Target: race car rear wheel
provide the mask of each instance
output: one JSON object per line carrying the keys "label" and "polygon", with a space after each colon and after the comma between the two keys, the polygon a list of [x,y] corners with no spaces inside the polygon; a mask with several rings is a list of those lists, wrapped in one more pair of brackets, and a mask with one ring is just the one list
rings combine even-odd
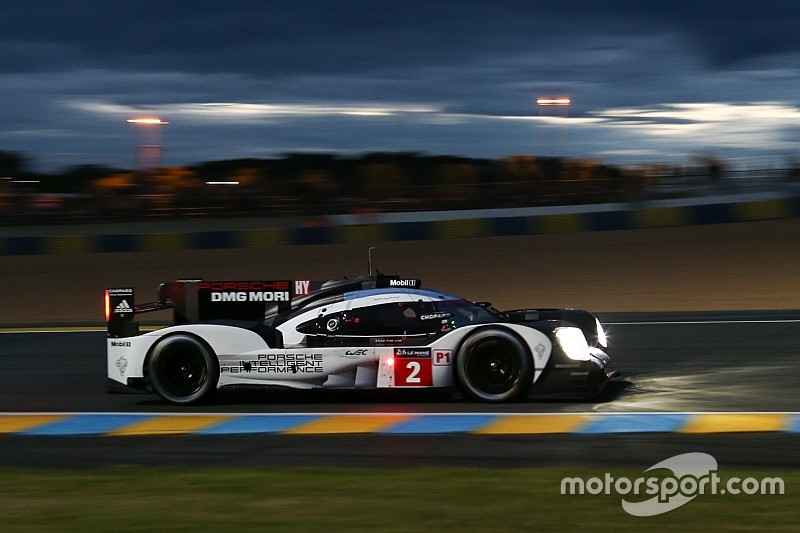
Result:
{"label": "race car rear wheel", "polygon": [[468,337],[459,350],[456,361],[457,380],[465,392],[476,399],[488,402],[501,402],[519,399],[526,395],[531,386],[533,374],[533,365],[532,360],[522,341],[511,332],[501,329],[483,329]]}
{"label": "race car rear wheel", "polygon": [[208,346],[197,338],[189,335],[179,334],[164,338],[155,345],[151,354],[148,367],[150,382],[154,390],[165,399],[175,404],[186,405],[200,402],[215,390],[219,376],[219,367],[216,357]]}

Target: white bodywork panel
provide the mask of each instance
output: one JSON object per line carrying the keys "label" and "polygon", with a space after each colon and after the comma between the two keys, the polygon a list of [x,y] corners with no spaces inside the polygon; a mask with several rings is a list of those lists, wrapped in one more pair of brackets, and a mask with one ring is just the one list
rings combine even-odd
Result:
{"label": "white bodywork panel", "polygon": [[178,333],[189,333],[201,338],[208,344],[217,355],[223,354],[244,353],[267,349],[267,344],[260,336],[253,332],[240,328],[229,326],[209,324],[189,324],[178,326],[173,326],[146,333],[135,337],[119,338],[107,338],[108,368],[108,377],[124,384],[128,378],[139,378],[144,377],[144,365],[146,356],[156,341],[167,335]]}

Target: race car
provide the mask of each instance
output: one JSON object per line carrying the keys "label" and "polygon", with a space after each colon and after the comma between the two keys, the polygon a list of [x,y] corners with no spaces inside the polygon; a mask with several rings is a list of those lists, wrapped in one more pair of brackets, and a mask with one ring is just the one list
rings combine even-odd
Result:
{"label": "race car", "polygon": [[[608,369],[607,338],[600,321],[589,312],[571,309],[524,309],[500,312],[486,302],[476,302],[441,291],[423,289],[419,279],[378,274],[356,278],[317,282],[308,280],[230,281],[181,280],[160,285],[158,302],[135,305],[133,288],[108,288],[105,293],[109,391],[134,390],[154,391],[172,404],[187,405],[207,401],[217,390],[251,386],[301,389],[458,388],[476,401],[506,402],[541,394],[596,395],[615,373]],[[137,314],[172,308],[173,325],[140,333]]]}

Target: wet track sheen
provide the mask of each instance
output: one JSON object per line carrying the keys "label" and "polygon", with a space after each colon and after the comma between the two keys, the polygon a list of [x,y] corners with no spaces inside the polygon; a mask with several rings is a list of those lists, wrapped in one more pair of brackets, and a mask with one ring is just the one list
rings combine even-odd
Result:
{"label": "wet track sheen", "polygon": [[[563,413],[588,412],[775,412],[800,411],[796,388],[800,380],[800,312],[725,313],[611,314],[601,316],[609,332],[614,367],[621,369],[624,377],[609,387],[605,395],[596,401],[538,400],[492,406],[471,401],[449,391],[340,391],[220,393],[212,405],[182,408],[169,405],[153,394],[107,394],[104,332],[0,332],[0,412],[174,412],[275,413],[424,412]],[[238,464],[235,458],[243,453],[259,464],[376,464],[385,456],[376,449],[397,449],[397,456],[415,464],[479,464],[489,466],[508,466],[555,461],[592,462],[593,455],[583,453],[589,443],[604,450],[603,461],[632,462],[662,459],[670,453],[713,449],[736,463],[799,466],[793,452],[797,438],[791,435],[744,435],[721,437],[665,435],[593,436],[375,436],[302,437],[282,435],[149,438],[70,437],[70,454],[51,454],[59,439],[7,435],[0,438],[6,452],[0,463],[54,466],[125,462],[156,464],[172,462]],[[487,446],[495,450],[491,455],[484,452]],[[220,446],[232,453],[219,453]]]}

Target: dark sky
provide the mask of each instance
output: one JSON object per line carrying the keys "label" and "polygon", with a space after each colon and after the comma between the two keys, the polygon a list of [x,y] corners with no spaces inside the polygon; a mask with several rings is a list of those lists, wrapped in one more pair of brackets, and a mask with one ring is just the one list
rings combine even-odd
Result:
{"label": "dark sky", "polygon": [[[150,114],[171,123],[159,127],[164,148],[164,164],[185,164],[207,160],[273,156],[304,151],[351,154],[378,151],[403,151],[488,157],[524,154],[590,157],[617,163],[685,161],[708,153],[746,164],[779,164],[798,152],[800,124],[800,1],[607,1],[315,1],[56,1],[6,2],[0,22],[0,110],[0,149],[27,153],[37,168],[48,170],[86,163],[133,167],[135,144],[152,141],[152,133],[125,122],[130,117]],[[535,101],[542,96],[568,96],[573,102],[568,108],[541,108]]]}

